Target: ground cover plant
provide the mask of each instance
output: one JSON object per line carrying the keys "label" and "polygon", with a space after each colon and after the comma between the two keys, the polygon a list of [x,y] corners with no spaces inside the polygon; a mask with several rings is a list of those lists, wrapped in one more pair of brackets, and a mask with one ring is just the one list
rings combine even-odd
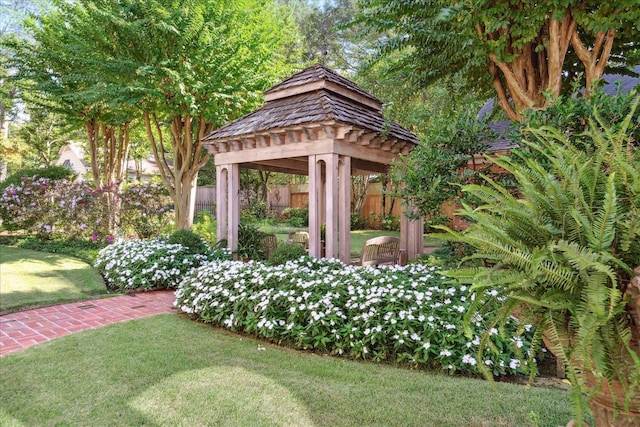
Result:
{"label": "ground cover plant", "polygon": [[30,250],[5,246],[0,246],[0,314],[31,307],[96,298],[107,295],[107,290],[101,277],[91,266],[77,259],[62,255],[38,252]]}
{"label": "ground cover plant", "polygon": [[[424,265],[392,266],[377,269],[348,266],[336,260],[320,260],[304,257],[296,261],[274,266],[253,262],[216,261],[200,267],[178,285],[176,306],[182,311],[202,321],[253,335],[296,348],[356,359],[390,362],[444,370],[449,373],[475,374],[479,372],[476,358],[481,336],[490,317],[477,315],[473,323],[473,333],[469,339],[463,334],[462,319],[471,302],[468,287],[447,284],[436,268]],[[491,336],[491,347],[485,349],[484,364],[496,375],[525,373],[528,367],[522,360],[526,357],[531,331],[530,326],[519,326],[513,318],[502,335],[493,329]]]}
{"label": "ground cover plant", "polygon": [[[213,251],[200,239],[199,243],[208,249],[201,253],[193,251],[190,246],[170,242],[174,240],[186,240],[182,233],[178,237],[166,236],[151,239],[131,240],[120,240],[106,247],[100,251],[94,265],[97,270],[102,274],[109,289],[121,291],[144,289],[162,289],[175,287],[186,274],[192,269],[215,259],[230,259],[230,253],[224,249]],[[189,238],[192,243],[194,237],[198,237],[191,232]]]}
{"label": "ground cover plant", "polygon": [[570,403],[567,391],[500,383],[494,385],[482,380],[400,369],[380,364],[362,363],[281,349],[264,342],[220,330],[174,315],[161,315],[70,335],[3,357],[0,364],[0,425],[12,426],[89,425],[116,425],[120,426],[161,425],[342,426],[367,425],[374,426],[552,426],[565,425],[570,416]]}

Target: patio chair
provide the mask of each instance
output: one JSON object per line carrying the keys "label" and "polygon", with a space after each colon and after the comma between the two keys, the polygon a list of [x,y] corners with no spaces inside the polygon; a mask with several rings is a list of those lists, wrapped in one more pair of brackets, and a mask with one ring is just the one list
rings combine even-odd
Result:
{"label": "patio chair", "polygon": [[360,259],[358,263],[362,266],[375,266],[383,264],[396,264],[399,260],[399,249],[400,241],[398,238],[390,236],[381,236],[367,240],[364,244]]}
{"label": "patio chair", "polygon": [[306,232],[299,231],[297,232],[293,232],[288,234],[289,242],[291,243],[301,245],[304,249],[308,251],[309,247],[309,234]]}

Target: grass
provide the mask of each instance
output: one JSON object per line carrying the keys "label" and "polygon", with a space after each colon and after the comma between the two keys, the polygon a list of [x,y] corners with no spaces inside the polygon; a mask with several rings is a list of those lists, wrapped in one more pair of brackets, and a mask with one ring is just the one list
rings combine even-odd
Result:
{"label": "grass", "polygon": [[73,240],[61,239],[44,239],[33,236],[0,236],[0,245],[3,245],[45,252],[62,254],[74,257],[92,265],[95,261],[99,250],[106,246],[106,242],[95,242],[77,239]]}
{"label": "grass", "polygon": [[0,313],[5,313],[35,306],[41,306],[100,297],[107,294],[107,290],[101,276],[88,264],[72,257],[5,246],[0,246]]}
{"label": "grass", "polygon": [[314,426],[501,426],[564,425],[571,417],[569,396],[566,391],[501,383],[493,385],[483,380],[454,377],[369,363],[361,363],[286,350],[245,337],[218,330],[177,315],[161,315],[70,335],[3,357],[0,366],[0,426],[54,425],[189,426],[209,425],[270,426],[281,425]]}

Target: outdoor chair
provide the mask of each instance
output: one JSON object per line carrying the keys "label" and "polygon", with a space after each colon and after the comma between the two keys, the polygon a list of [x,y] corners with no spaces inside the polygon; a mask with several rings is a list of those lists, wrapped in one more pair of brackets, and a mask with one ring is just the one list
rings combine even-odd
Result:
{"label": "outdoor chair", "polygon": [[308,251],[309,247],[309,234],[306,232],[298,231],[300,232],[295,232],[289,233],[288,237],[290,243],[301,245],[304,249]]}
{"label": "outdoor chair", "polygon": [[364,244],[360,259],[358,263],[362,266],[375,266],[383,264],[396,264],[399,260],[399,249],[400,241],[398,238],[390,236],[381,236],[367,240]]}
{"label": "outdoor chair", "polygon": [[275,234],[264,234],[261,239],[261,245],[265,255],[266,259],[269,259],[274,251],[276,250],[277,246],[277,238]]}

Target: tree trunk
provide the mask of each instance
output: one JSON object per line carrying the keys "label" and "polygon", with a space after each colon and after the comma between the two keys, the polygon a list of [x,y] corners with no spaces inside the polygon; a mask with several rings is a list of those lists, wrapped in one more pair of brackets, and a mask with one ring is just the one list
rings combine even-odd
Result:
{"label": "tree trunk", "polygon": [[585,67],[585,75],[586,79],[585,86],[585,97],[589,97],[592,89],[595,82],[601,79],[605,68],[609,58],[615,37],[615,30],[611,29],[606,32],[600,32],[596,35],[596,39],[593,48],[589,49],[583,44],[577,31],[572,34],[571,42],[578,57]]}
{"label": "tree trunk", "polygon": [[117,126],[113,126],[100,123],[95,118],[88,120],[85,124],[89,146],[92,176],[94,188],[102,193],[105,208],[106,218],[104,226],[108,235],[115,235],[117,231],[117,225],[119,217],[119,202],[117,197],[124,177],[127,171],[127,163],[129,148],[129,138],[128,123]]}
{"label": "tree trunk", "polygon": [[364,206],[367,190],[370,184],[370,176],[353,176],[352,179],[352,214],[357,215],[361,215],[361,212]]}
{"label": "tree trunk", "polygon": [[[550,17],[541,29],[537,38],[521,47],[508,46],[504,54],[517,56],[509,62],[502,61],[496,52],[489,52],[490,62],[488,66],[498,98],[498,102],[500,106],[511,120],[523,122],[524,118],[523,111],[530,109],[539,109],[547,107],[550,101],[543,93],[548,92],[552,100],[557,98],[560,94],[565,59],[570,45],[577,34],[577,24],[571,13],[569,7],[561,20],[555,20]],[[504,29],[493,32],[487,33],[482,25],[477,25],[477,33],[488,41],[495,41],[502,38]],[[540,51],[540,45],[545,47]]]}
{"label": "tree trunk", "polygon": [[151,112],[144,112],[145,125],[156,161],[160,167],[160,175],[174,203],[175,223],[176,230],[193,228],[193,206],[192,199],[197,180],[197,174],[210,158],[210,153],[205,150],[202,144],[202,140],[210,131],[212,126],[206,123],[203,117],[181,116],[173,116],[171,120],[170,129],[172,141],[173,155],[172,163],[167,160],[162,127],[156,114]]}

